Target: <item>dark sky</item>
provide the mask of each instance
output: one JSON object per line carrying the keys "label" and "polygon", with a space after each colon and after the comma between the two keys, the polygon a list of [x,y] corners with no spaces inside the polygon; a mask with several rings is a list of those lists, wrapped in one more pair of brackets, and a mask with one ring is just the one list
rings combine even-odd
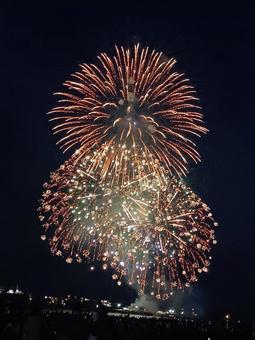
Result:
{"label": "dark sky", "polygon": [[210,206],[220,224],[217,234],[218,243],[213,252],[213,262],[210,272],[202,277],[189,296],[184,296],[184,304],[193,303],[201,306],[207,315],[229,312],[238,317],[254,317],[254,245],[255,234],[254,211],[255,135],[254,88],[255,34],[254,15],[255,7],[242,9],[230,7],[209,8],[177,6],[172,4],[164,5],[158,1],[149,6],[121,2],[115,6],[108,3],[103,7],[99,4],[91,5],[95,1],[67,2],[52,1],[50,5],[32,7],[22,2],[22,6],[12,5],[0,9],[1,44],[0,57],[1,115],[2,155],[1,208],[0,284],[15,286],[17,282],[22,289],[40,294],[62,294],[67,292],[90,297],[103,297],[130,302],[135,295],[125,287],[117,288],[111,282],[110,275],[100,272],[90,273],[85,265],[67,265],[62,259],[50,256],[47,244],[40,240],[41,230],[36,211],[43,184],[48,178],[49,172],[55,170],[69,155],[63,156],[55,144],[56,139],[51,132],[46,113],[56,103],[52,93],[61,89],[61,83],[75,70],[79,62],[95,62],[97,54],[102,51],[112,51],[113,43],[128,45],[138,41],[142,44],[164,51],[166,55],[178,58],[178,71],[185,71],[197,90],[210,133],[200,141],[199,146],[203,163],[191,169],[188,181],[192,187]]}

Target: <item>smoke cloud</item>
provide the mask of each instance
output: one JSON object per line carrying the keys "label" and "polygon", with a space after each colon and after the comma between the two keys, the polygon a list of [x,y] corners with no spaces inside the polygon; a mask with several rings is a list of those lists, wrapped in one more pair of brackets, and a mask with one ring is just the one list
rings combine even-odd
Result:
{"label": "smoke cloud", "polygon": [[134,303],[131,304],[129,308],[132,310],[137,310],[142,309],[147,312],[154,314],[157,312],[158,308],[156,301],[149,295],[144,295],[142,296],[137,298]]}

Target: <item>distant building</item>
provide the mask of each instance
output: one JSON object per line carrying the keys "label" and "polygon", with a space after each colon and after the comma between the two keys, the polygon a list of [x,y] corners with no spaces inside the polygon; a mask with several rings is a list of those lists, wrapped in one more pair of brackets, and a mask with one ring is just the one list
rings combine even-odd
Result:
{"label": "distant building", "polygon": [[7,292],[7,294],[25,294],[20,290],[19,289],[17,284],[15,292],[13,289],[9,289]]}
{"label": "distant building", "polygon": [[15,294],[24,294],[20,289],[19,291],[18,285],[19,284],[17,284],[15,292]]}

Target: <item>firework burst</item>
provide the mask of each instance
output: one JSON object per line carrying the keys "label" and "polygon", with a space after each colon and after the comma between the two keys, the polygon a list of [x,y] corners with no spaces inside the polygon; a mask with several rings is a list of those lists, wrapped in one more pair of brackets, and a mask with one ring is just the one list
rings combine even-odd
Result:
{"label": "firework burst", "polygon": [[[105,53],[98,55],[98,64],[81,64],[79,71],[73,74],[71,80],[65,82],[66,92],[57,93],[61,98],[58,105],[50,112],[51,116],[50,120],[55,123],[54,132],[62,134],[59,144],[65,151],[74,147],[79,150],[81,159],[89,153],[91,148],[100,145],[114,150],[114,158],[121,158],[121,146],[143,149],[143,152],[152,154],[156,158],[173,174],[184,175],[187,171],[187,164],[190,159],[197,163],[200,159],[193,138],[207,132],[207,130],[203,125],[202,117],[195,93],[187,78],[174,70],[175,60],[166,58],[162,53],[148,48],[140,48],[138,43],[131,49],[115,48],[115,53],[112,58]],[[107,164],[104,169],[108,169]]]}
{"label": "firework burst", "polygon": [[103,269],[112,268],[113,272],[112,277],[120,286],[123,281],[136,288],[139,294],[149,293],[159,299],[167,299],[175,289],[182,289],[197,281],[200,273],[208,271],[211,259],[210,254],[211,247],[215,242],[214,230],[217,225],[208,206],[184,183],[181,177],[187,173],[187,164],[191,160],[197,163],[200,159],[194,139],[208,131],[203,125],[203,117],[193,88],[185,76],[175,71],[175,60],[166,58],[162,53],[148,48],[141,48],[138,44],[129,49],[115,47],[115,54],[111,57],[104,53],[99,54],[97,64],[81,64],[79,70],[72,75],[72,79],[64,83],[67,92],[56,93],[60,97],[58,106],[51,110],[50,119],[54,124],[54,133],[62,135],[58,143],[64,151],[75,149],[73,155],[56,171],[51,173],[49,182],[44,184],[44,190],[38,211],[40,220],[43,224],[44,232],[41,239],[48,240],[52,254],[65,258],[67,263],[77,262],[100,263]]}
{"label": "firework burst", "polygon": [[[207,271],[210,264],[210,258],[209,254],[212,243],[216,243],[214,236],[214,226],[218,225],[214,221],[208,206],[184,184],[182,180],[178,180],[169,175],[168,171],[158,173],[152,172],[132,181],[112,185],[111,176],[102,179],[101,172],[93,168],[94,156],[88,157],[78,161],[72,158],[51,175],[50,181],[44,185],[45,189],[39,210],[39,218],[43,223],[45,231],[41,239],[48,239],[53,254],[64,257],[69,264],[74,261],[81,262],[91,262],[100,261],[104,270],[111,266],[114,270],[113,278],[120,285],[124,280],[138,289],[139,293],[149,292],[159,298],[166,299],[174,289],[186,287],[192,282],[196,281],[199,273]],[[159,166],[155,162],[154,169]]]}

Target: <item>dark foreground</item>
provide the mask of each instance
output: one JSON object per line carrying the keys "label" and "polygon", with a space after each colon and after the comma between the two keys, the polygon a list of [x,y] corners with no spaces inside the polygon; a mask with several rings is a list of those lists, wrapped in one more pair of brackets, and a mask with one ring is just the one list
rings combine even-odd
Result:
{"label": "dark foreground", "polygon": [[110,316],[104,315],[95,320],[95,314],[80,315],[46,314],[33,313],[29,315],[19,315],[6,317],[1,320],[1,324],[0,339],[12,339],[33,340],[42,339],[49,340],[57,339],[61,340],[110,339],[125,339],[129,340],[134,339],[175,339],[196,340],[237,339],[255,339],[252,335],[252,328],[247,326],[228,325],[227,329],[225,322],[213,322],[197,320],[179,319],[173,319],[137,318],[126,316]]}
{"label": "dark foreground", "polygon": [[159,317],[145,312],[132,312],[122,309],[107,308],[101,304],[89,301],[80,303],[77,299],[67,299],[61,300],[64,304],[59,304],[57,298],[49,301],[35,300],[28,296],[2,293],[0,296],[0,340],[101,340],[111,340],[115,339],[134,340],[166,339],[205,340],[232,339],[255,340],[255,330],[251,323],[229,319],[215,321],[172,316],[163,316]]}

